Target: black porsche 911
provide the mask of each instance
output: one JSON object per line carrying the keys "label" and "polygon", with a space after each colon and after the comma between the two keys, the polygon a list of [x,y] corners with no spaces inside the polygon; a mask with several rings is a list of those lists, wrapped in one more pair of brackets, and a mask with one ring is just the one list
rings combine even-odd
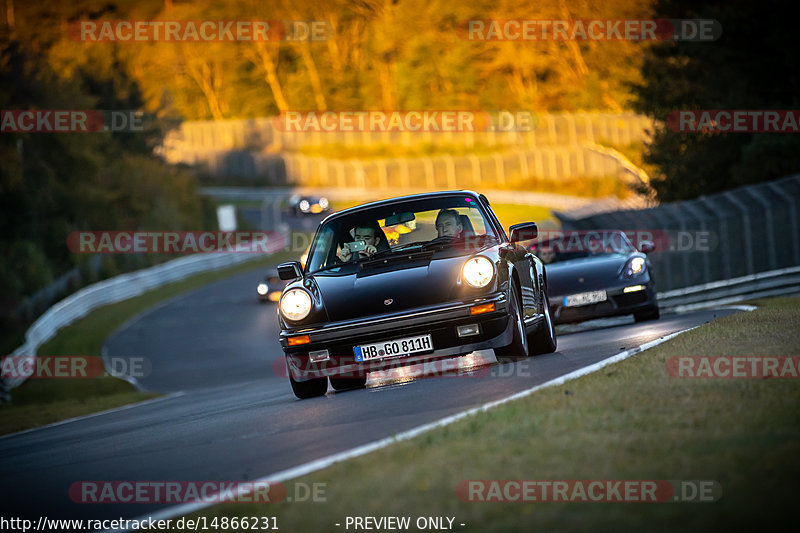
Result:
{"label": "black porsche 911", "polygon": [[280,278],[290,280],[279,301],[280,340],[294,394],[302,399],[326,394],[328,379],[335,390],[363,387],[369,372],[464,355],[476,350],[494,349],[498,359],[512,359],[556,351],[556,335],[549,311],[545,268],[540,260],[517,242],[535,238],[537,231],[535,222],[513,225],[507,236],[484,195],[469,191],[449,191],[407,196],[366,204],[330,215],[319,225],[304,268],[296,261],[278,266]]}
{"label": "black porsche 911", "polygon": [[632,314],[637,322],[660,318],[654,279],[646,254],[654,250],[654,243],[642,240],[639,251],[631,243],[623,231],[607,231],[569,231],[538,243],[531,248],[547,267],[551,312],[556,323],[577,322],[597,318]]}

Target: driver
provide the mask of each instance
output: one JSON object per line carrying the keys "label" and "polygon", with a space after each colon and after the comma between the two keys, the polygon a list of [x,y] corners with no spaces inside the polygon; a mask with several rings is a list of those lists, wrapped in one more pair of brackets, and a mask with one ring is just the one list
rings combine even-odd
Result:
{"label": "driver", "polygon": [[438,237],[443,237],[447,236],[452,237],[457,237],[461,235],[463,231],[463,227],[461,223],[459,213],[453,209],[441,209],[437,215],[435,224],[438,233]]}
{"label": "driver", "polygon": [[375,227],[364,225],[354,227],[354,241],[364,241],[366,245],[365,249],[359,252],[352,252],[348,245],[350,243],[344,243],[340,249],[336,253],[337,257],[343,262],[348,262],[354,259],[358,259],[368,257],[377,252],[377,246],[380,240]]}

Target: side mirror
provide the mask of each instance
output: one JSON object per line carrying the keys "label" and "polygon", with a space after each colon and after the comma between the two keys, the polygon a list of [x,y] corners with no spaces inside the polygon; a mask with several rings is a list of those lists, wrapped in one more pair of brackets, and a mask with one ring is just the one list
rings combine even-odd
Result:
{"label": "side mirror", "polygon": [[652,241],[644,240],[639,242],[639,250],[643,253],[647,254],[653,252],[655,249],[655,245]]}
{"label": "side mirror", "polygon": [[302,270],[301,265],[299,261],[293,261],[289,262],[283,263],[277,267],[278,275],[281,280],[293,280],[302,277]]}
{"label": "side mirror", "polygon": [[509,227],[510,240],[513,244],[522,241],[535,239],[538,235],[538,228],[537,223],[531,222],[522,223],[513,225]]}

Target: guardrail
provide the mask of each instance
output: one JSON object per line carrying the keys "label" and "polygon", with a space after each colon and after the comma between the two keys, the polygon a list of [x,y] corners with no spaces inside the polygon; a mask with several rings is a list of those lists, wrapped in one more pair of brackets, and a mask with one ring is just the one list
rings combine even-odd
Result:
{"label": "guardrail", "polygon": [[718,305],[724,305],[754,298],[800,293],[800,266],[770,271],[719,281],[658,293],[659,306],[663,309],[677,312],[688,311]]}
{"label": "guardrail", "polygon": [[[25,343],[14,351],[10,356],[35,356],[40,346],[49,340],[62,328],[85,316],[96,308],[131,298],[168,283],[180,280],[192,274],[220,269],[264,256],[263,254],[226,252],[222,253],[196,254],[172,260],[152,267],[116,276],[85,287],[52,306],[30,326],[25,335]],[[266,246],[269,255],[284,248],[285,240],[282,235],[275,233],[269,233]],[[24,381],[26,377],[18,377],[1,381],[6,388],[16,387]]]}
{"label": "guardrail", "polygon": [[761,273],[800,266],[800,174],[749,185],[693,199],[663,204],[643,209],[630,209],[611,212],[595,213],[580,210],[554,213],[565,230],[607,230],[618,229],[628,232],[648,232],[663,236],[660,249],[649,257],[661,290],[672,291],[719,281],[738,279]]}

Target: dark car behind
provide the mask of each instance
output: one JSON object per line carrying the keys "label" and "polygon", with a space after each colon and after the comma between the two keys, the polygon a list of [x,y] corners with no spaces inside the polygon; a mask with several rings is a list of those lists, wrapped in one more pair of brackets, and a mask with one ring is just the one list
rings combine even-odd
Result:
{"label": "dark car behind", "polygon": [[654,278],[646,253],[652,251],[653,244],[643,240],[638,251],[622,231],[568,231],[561,235],[537,243],[532,249],[546,265],[551,312],[556,323],[578,322],[598,318],[632,314],[637,322],[660,318]]}

